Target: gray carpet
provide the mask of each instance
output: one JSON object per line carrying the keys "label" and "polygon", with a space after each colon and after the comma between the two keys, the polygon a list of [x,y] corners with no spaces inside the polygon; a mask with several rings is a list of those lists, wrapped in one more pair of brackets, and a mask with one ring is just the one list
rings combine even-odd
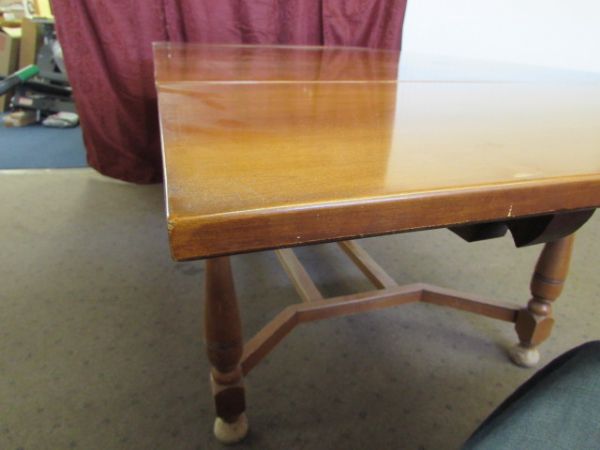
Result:
{"label": "gray carpet", "polygon": [[87,167],[85,146],[83,142],[82,131],[80,127],[62,129],[45,127],[39,124],[31,125],[24,127],[4,127],[0,122],[0,170],[6,169],[53,168],[78,168]]}
{"label": "gray carpet", "polygon": [[[0,449],[219,449],[211,433],[213,413],[202,341],[203,262],[174,263],[169,258],[161,186],[133,186],[103,178],[86,169],[0,173],[2,244],[0,271]],[[311,324],[295,330],[247,379],[251,433],[241,449],[457,449],[486,415],[533,372],[513,366],[505,357],[504,349],[516,340],[510,324],[429,305],[415,304],[391,310]],[[399,282],[423,281],[523,302],[527,301],[529,277],[540,247],[515,250],[509,238],[468,245],[447,231],[440,230],[364,240],[363,244]],[[600,338],[597,298],[599,293],[600,216],[596,216],[579,234],[570,280],[555,310],[558,321],[552,338],[543,346],[542,365],[565,350],[588,340]],[[256,253],[233,258],[246,335],[254,333],[283,306],[296,300],[295,292],[271,253]],[[347,293],[370,288],[368,283],[333,244],[300,250],[299,255],[327,294]]]}

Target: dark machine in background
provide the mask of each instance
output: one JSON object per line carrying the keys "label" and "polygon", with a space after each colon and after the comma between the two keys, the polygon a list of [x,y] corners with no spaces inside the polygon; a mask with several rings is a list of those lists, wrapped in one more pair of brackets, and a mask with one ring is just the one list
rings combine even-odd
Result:
{"label": "dark machine in background", "polygon": [[[59,115],[64,119],[77,122],[76,110],[66,71],[61,47],[56,37],[53,20],[42,21],[39,26],[43,37],[43,41],[37,53],[35,64],[22,69],[0,81],[0,95],[15,87],[16,89],[11,102],[12,108],[34,111],[38,122],[57,113],[71,113]],[[63,124],[62,126],[69,126],[69,124]],[[61,126],[60,123],[53,126]]]}

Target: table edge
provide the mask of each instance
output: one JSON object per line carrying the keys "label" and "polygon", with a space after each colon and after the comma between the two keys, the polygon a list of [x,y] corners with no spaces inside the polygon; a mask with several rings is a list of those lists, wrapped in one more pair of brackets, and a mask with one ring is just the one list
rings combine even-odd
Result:
{"label": "table edge", "polygon": [[376,198],[365,202],[355,201],[332,204],[320,204],[263,210],[244,211],[219,215],[184,217],[168,215],[167,220],[172,257],[176,260],[189,260],[341,240],[444,227],[461,224],[512,219],[520,217],[581,209],[600,207],[600,174],[571,177],[559,181],[551,179],[497,186],[476,187],[450,191],[443,190],[410,195]]}

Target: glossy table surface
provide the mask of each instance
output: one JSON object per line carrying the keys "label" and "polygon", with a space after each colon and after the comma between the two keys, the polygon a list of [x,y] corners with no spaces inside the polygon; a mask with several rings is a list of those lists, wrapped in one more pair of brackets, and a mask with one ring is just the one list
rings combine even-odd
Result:
{"label": "glossy table surface", "polygon": [[215,46],[155,43],[155,68],[165,168],[168,223],[173,256],[178,259],[191,259],[324,241],[484,221],[600,206],[600,75],[400,55],[394,51],[309,47]]}

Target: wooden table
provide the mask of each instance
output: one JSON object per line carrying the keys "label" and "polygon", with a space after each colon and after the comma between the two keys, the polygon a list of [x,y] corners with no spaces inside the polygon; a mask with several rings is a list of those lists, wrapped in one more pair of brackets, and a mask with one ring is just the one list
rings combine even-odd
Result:
{"label": "wooden table", "polygon": [[[553,323],[552,303],[560,294],[568,267],[575,232],[600,204],[600,82],[591,76],[486,65],[410,58],[388,51],[311,47],[213,46],[156,43],[155,66],[163,144],[168,227],[173,257],[178,260],[206,259],[205,332],[216,410],[215,433],[222,442],[238,442],[247,432],[243,377],[299,323],[419,301],[448,306],[514,323],[520,342],[510,353],[515,363],[533,366],[540,358],[536,347],[548,337]],[[467,241],[499,237],[510,231],[517,246],[545,243],[531,282],[532,299],[523,307],[425,284],[399,286],[352,238],[442,227],[449,228]],[[274,248],[303,301],[288,307],[244,345],[228,255]],[[375,286],[374,291],[324,299],[290,247],[336,241]]]}

